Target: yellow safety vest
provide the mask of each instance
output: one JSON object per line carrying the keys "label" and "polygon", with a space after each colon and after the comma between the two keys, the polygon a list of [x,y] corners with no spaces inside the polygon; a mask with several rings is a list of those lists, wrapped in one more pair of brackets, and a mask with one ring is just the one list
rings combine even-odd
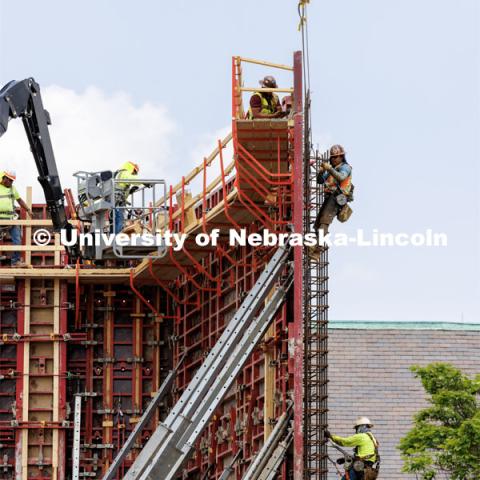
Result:
{"label": "yellow safety vest", "polygon": [[[262,92],[256,92],[251,96],[258,95],[261,100],[261,109],[260,113],[265,114],[271,114],[275,113],[280,102],[278,96],[272,92],[272,98],[271,96],[270,101],[262,95]],[[253,113],[250,106],[248,113],[248,119],[253,119]]]}
{"label": "yellow safety vest", "polygon": [[353,435],[349,437],[341,437],[336,435],[332,435],[332,441],[341,446],[350,447],[356,447],[356,455],[361,458],[367,460],[374,462],[377,460],[376,453],[376,449],[378,448],[378,444],[373,434],[369,433],[359,433]]}
{"label": "yellow safety vest", "polygon": [[0,183],[0,219],[13,219],[15,215],[15,200],[19,200],[20,196],[18,192],[14,186],[9,188]]}
{"label": "yellow safety vest", "polygon": [[120,169],[114,177],[118,180],[125,180],[125,182],[120,183],[116,183],[117,192],[126,193],[130,187],[131,185],[128,181],[128,180],[137,178],[137,175],[133,173],[133,169],[129,169],[128,167]]}

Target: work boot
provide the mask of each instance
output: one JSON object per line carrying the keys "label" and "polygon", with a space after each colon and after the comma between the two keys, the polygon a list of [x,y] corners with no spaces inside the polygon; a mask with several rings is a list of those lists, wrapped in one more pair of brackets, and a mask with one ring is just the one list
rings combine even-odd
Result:
{"label": "work boot", "polygon": [[320,259],[321,254],[325,251],[327,247],[323,245],[318,245],[316,246],[311,246],[307,247],[307,255],[311,258],[318,262]]}

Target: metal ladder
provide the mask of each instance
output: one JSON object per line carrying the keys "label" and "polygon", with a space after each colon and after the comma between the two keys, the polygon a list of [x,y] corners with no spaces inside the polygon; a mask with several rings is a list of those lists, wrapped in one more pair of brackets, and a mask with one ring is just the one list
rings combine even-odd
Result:
{"label": "metal ladder", "polygon": [[[221,336],[164,422],[159,425],[125,476],[125,480],[173,480],[193,451],[195,443],[202,433],[219,404],[232,385],[250,355],[261,340],[279,308],[284,302],[286,293],[291,285],[293,276],[291,269],[287,269],[287,275],[273,294],[264,305],[268,295],[282,275],[290,251],[290,247],[281,247],[274,254]],[[254,315],[263,305],[262,309],[258,316]]]}

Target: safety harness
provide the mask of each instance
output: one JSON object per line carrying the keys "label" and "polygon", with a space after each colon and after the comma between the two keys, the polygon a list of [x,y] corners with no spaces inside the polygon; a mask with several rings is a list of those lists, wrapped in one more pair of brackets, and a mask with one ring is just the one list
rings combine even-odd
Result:
{"label": "safety harness", "polygon": [[[380,468],[380,464],[381,460],[380,458],[378,446],[379,446],[378,442],[371,432],[366,432],[372,442],[374,446],[374,454],[361,458],[360,461],[362,461],[363,465],[362,471],[364,472],[364,480],[375,480],[378,476]],[[375,461],[371,465],[364,462],[366,461],[368,462],[375,457]],[[355,469],[355,463],[354,466]]]}

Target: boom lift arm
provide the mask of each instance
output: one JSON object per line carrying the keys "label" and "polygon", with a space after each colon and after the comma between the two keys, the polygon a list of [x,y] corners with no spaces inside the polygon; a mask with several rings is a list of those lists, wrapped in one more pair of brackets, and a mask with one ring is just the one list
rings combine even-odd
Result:
{"label": "boom lift arm", "polygon": [[[50,214],[55,232],[65,230],[69,239],[74,226],[67,220],[63,191],[58,173],[48,128],[51,123],[49,113],[44,109],[40,93],[40,86],[32,77],[21,81],[11,81],[0,90],[0,137],[4,134],[7,129],[8,123],[11,118],[21,117],[35,161],[39,175],[38,180],[43,189],[48,210]],[[73,263],[80,255],[78,245],[66,249]]]}

